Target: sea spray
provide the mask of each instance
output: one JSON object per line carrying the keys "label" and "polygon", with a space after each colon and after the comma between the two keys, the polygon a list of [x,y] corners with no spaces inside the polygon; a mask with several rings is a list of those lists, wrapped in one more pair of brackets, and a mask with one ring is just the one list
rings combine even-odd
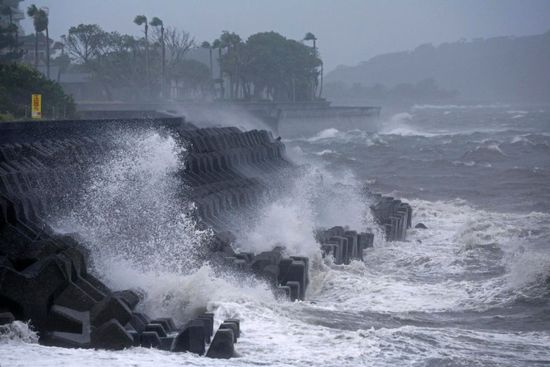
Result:
{"label": "sea spray", "polygon": [[318,257],[320,253],[320,246],[315,239],[315,231],[320,228],[327,228],[338,225],[347,226],[355,230],[362,231],[375,225],[369,217],[366,199],[361,195],[361,185],[349,171],[334,174],[315,162],[304,163],[301,157],[293,157],[300,152],[291,152],[290,158],[303,164],[302,169],[287,182],[287,188],[278,198],[266,203],[259,209],[257,218],[253,221],[240,223],[237,242],[240,251],[248,251],[256,253],[270,250],[277,246],[284,248],[287,254],[305,256],[313,258]]}
{"label": "sea spray", "polygon": [[16,343],[20,342],[29,343],[38,343],[38,336],[36,332],[32,329],[30,322],[15,321],[9,324],[0,325],[0,345],[6,343]]}
{"label": "sea spray", "polygon": [[198,259],[211,233],[198,230],[191,215],[192,209],[191,203],[185,200],[186,189],[178,175],[182,167],[181,156],[185,154],[185,147],[179,146],[170,135],[164,136],[155,131],[126,131],[111,142],[114,147],[100,163],[91,166],[86,174],[90,181],[84,183],[80,195],[73,200],[73,207],[54,221],[55,227],[62,232],[76,233],[92,251],[91,257],[97,272],[107,283],[114,281],[111,275],[122,262],[141,271],[166,271],[183,274],[199,267]]}

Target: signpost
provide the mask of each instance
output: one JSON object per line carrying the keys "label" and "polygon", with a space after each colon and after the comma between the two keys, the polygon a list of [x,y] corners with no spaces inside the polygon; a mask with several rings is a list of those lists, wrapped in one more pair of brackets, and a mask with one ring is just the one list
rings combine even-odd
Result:
{"label": "signpost", "polygon": [[41,119],[42,117],[42,95],[40,94],[32,94],[32,119]]}

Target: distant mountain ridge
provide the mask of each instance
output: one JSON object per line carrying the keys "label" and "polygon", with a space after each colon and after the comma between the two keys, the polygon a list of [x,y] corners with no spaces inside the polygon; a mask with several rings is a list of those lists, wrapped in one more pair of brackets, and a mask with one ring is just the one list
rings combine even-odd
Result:
{"label": "distant mountain ridge", "polygon": [[424,44],[411,51],[384,54],[352,67],[341,66],[326,75],[327,83],[344,83],[350,86],[360,83],[364,86],[372,86],[378,84],[393,86],[403,83],[417,83],[427,79],[433,79],[442,89],[458,91],[461,98],[470,100],[497,101],[550,102],[550,31],[540,35],[516,37],[502,37],[445,43],[435,47],[431,44]]}

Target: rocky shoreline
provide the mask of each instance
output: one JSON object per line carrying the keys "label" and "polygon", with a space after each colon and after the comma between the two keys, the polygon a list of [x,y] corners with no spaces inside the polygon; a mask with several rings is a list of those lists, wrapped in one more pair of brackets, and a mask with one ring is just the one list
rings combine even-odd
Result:
{"label": "rocky shoreline", "polygon": [[[179,119],[162,121],[105,121],[84,123],[79,127],[76,122],[45,123],[35,130],[27,123],[6,125],[0,140],[0,324],[7,324],[14,320],[29,321],[38,334],[42,344],[65,347],[110,349],[118,350],[134,346],[151,347],[176,352],[190,352],[214,358],[231,358],[241,331],[240,320],[215,320],[212,313],[205,312],[197,314],[182,325],[176,325],[171,318],[152,318],[135,310],[143,296],[134,290],[112,290],[97,278],[90,267],[89,251],[73,237],[56,233],[48,225],[48,212],[58,207],[82,182],[86,167],[93,164],[110,149],[107,131],[123,128],[159,128],[172,135],[186,147],[181,178],[187,189],[187,200],[196,204],[195,217],[199,226],[211,230],[214,234],[209,244],[211,260],[221,266],[252,274],[268,281],[276,293],[293,301],[305,299],[309,278],[310,261],[307,257],[290,256],[281,248],[256,254],[236,251],[236,239],[232,232],[232,212],[250,212],[261,201],[275,197],[284,187],[284,181],[298,168],[286,158],[284,145],[265,131],[254,130],[243,132],[235,128],[214,128],[200,129]],[[363,250],[373,246],[374,233],[357,233],[342,226],[317,231],[316,238],[324,256],[333,256],[335,264],[348,264],[353,260],[363,260]],[[411,227],[412,210],[409,205],[393,198],[369,193],[367,198],[374,217],[381,227],[388,241],[405,241],[407,229]],[[220,326],[214,334],[214,325]]]}

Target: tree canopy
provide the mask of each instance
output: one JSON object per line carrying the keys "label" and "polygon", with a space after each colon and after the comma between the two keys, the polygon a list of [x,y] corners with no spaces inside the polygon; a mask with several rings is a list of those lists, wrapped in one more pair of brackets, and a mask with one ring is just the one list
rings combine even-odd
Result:
{"label": "tree canopy", "polygon": [[75,111],[75,106],[71,97],[66,95],[59,84],[46,78],[39,72],[27,66],[13,63],[8,64],[0,64],[0,114],[8,114],[18,118],[28,116],[32,93],[37,93],[42,94],[44,110],[43,114],[46,118],[53,117],[71,117]]}
{"label": "tree canopy", "polygon": [[230,78],[230,94],[231,98],[240,97],[247,99],[260,99],[265,98],[280,101],[306,101],[315,99],[315,93],[320,73],[318,68],[322,63],[315,49],[294,40],[288,39],[275,32],[268,32],[256,33],[243,42],[239,36],[233,33],[223,32],[217,46],[226,50],[221,59],[221,66],[224,73]]}
{"label": "tree canopy", "polygon": [[0,24],[0,63],[11,62],[19,59],[23,55],[23,51],[19,49],[20,45],[18,42],[17,35],[18,30],[16,24],[13,23],[13,10],[9,5],[5,4],[4,0],[0,0],[0,13],[5,16],[7,16],[10,21],[6,26]]}

